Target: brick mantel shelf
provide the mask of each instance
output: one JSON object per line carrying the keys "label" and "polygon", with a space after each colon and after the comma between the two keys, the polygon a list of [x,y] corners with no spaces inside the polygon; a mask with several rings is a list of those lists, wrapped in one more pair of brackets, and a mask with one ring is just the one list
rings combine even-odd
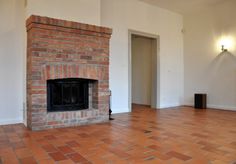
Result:
{"label": "brick mantel shelf", "polygon": [[[112,30],[109,28],[63,20],[32,15],[26,20],[27,34],[27,126],[33,130],[39,130],[51,128],[74,126],[86,124],[104,122],[108,121],[109,99],[109,41],[111,36]],[[75,111],[57,112],[47,112],[47,80],[58,79],[63,79],[65,78],[79,78],[90,79],[94,81],[91,85],[91,89],[92,91],[89,109]]]}

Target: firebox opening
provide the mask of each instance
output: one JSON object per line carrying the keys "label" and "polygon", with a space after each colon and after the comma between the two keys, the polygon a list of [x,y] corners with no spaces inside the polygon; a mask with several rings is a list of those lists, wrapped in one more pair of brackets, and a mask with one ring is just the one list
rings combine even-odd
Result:
{"label": "firebox opening", "polygon": [[64,111],[71,111],[88,109],[89,107],[89,97],[90,91],[89,93],[90,84],[93,80],[78,78],[68,78],[64,79],[47,80],[47,111],[49,112]]}

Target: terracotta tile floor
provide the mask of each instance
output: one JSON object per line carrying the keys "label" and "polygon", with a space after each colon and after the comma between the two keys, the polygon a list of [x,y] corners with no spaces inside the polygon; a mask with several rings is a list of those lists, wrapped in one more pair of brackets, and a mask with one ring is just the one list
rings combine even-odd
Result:
{"label": "terracotta tile floor", "polygon": [[0,164],[5,163],[13,164],[16,163],[29,164],[38,163],[42,164],[59,163],[80,163],[87,164],[92,163],[96,164],[105,163],[112,164],[116,163],[120,164],[131,163],[150,163],[157,164],[161,163],[172,164],[184,163],[189,164],[222,164],[226,163],[231,164],[236,163],[236,112],[213,110],[198,110],[188,107],[183,107],[161,110],[155,110],[142,106],[135,105],[132,113],[112,115],[116,119],[108,123],[85,126],[49,130],[34,132],[28,130],[21,124],[0,126]]}

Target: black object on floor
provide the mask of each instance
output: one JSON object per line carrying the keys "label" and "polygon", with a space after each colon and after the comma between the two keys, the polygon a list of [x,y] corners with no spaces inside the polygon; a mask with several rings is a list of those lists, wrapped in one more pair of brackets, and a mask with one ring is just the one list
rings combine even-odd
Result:
{"label": "black object on floor", "polygon": [[111,105],[111,91],[110,89],[110,93],[109,104],[109,120],[114,120],[114,118],[111,118],[111,112],[112,114]]}
{"label": "black object on floor", "polygon": [[111,118],[111,115],[112,111],[113,110],[109,109],[109,120],[114,120],[114,118]]}
{"label": "black object on floor", "polygon": [[194,107],[197,108],[202,109],[206,109],[207,107],[207,94],[203,93],[196,93],[194,96]]}

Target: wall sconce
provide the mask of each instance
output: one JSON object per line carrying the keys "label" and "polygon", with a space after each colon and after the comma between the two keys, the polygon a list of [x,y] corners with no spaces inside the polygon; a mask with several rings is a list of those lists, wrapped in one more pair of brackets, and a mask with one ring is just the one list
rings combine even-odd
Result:
{"label": "wall sconce", "polygon": [[224,52],[228,51],[223,44],[222,46],[221,44],[221,48],[222,52]]}
{"label": "wall sconce", "polygon": [[224,52],[228,51],[229,50],[233,47],[233,38],[228,36],[227,37],[225,36],[223,37],[219,40],[218,46],[219,45],[221,47],[221,51]]}

